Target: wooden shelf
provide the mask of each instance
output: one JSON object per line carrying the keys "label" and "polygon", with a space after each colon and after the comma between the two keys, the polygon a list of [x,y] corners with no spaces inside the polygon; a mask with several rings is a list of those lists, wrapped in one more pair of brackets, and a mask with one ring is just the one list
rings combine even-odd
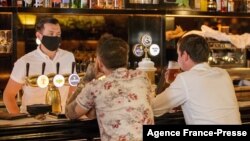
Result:
{"label": "wooden shelf", "polygon": [[11,57],[12,53],[0,53],[0,57]]}
{"label": "wooden shelf", "polygon": [[112,14],[116,15],[121,14],[138,14],[149,15],[153,14],[170,16],[179,17],[223,17],[227,18],[229,17],[246,18],[250,18],[250,13],[244,12],[205,12],[192,9],[183,9],[177,8],[179,9],[173,8],[164,8],[160,7],[152,8],[144,9],[146,8],[136,8],[116,9],[90,9],[74,8],[76,9],[68,8],[45,8],[41,7],[37,8],[33,7],[26,8],[20,7],[0,7],[0,12],[15,12],[20,13],[37,13],[35,14],[44,13],[52,13],[73,14]]}

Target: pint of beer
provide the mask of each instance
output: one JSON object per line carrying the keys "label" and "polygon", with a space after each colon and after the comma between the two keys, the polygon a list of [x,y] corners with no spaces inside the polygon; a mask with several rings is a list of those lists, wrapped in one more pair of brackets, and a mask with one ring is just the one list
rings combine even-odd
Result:
{"label": "pint of beer", "polygon": [[170,61],[169,60],[167,69],[166,74],[166,82],[168,83],[172,83],[175,79],[177,75],[180,71],[180,67],[179,64],[175,61]]}

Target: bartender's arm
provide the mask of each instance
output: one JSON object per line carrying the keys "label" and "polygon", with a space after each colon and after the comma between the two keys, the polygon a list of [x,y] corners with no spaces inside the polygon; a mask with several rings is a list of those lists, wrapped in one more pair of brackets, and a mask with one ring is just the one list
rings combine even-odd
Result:
{"label": "bartender's arm", "polygon": [[18,83],[12,79],[10,78],[4,91],[3,96],[3,100],[8,112],[11,113],[20,113],[20,111],[16,101],[16,96],[19,91],[22,87],[23,84]]}

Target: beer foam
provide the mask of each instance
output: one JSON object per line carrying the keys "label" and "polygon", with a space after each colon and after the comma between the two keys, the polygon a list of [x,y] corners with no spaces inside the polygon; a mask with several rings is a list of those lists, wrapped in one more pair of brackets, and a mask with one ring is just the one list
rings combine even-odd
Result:
{"label": "beer foam", "polygon": [[175,61],[169,61],[168,64],[168,69],[180,69],[180,68],[179,64]]}
{"label": "beer foam", "polygon": [[143,58],[142,61],[141,60],[138,64],[138,68],[137,69],[145,71],[156,71],[156,68],[154,66],[154,62],[152,62],[150,58]]}

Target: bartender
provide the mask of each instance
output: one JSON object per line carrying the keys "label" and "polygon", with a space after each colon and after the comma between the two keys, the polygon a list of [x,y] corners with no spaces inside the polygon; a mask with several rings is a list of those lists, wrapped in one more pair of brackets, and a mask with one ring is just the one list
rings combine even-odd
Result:
{"label": "bartender", "polygon": [[[72,71],[72,62],[76,62],[75,61],[74,55],[70,52],[59,48],[61,43],[61,28],[57,19],[49,17],[44,17],[37,23],[35,28],[36,32],[35,33],[37,40],[41,42],[35,50],[23,56],[15,62],[14,67],[10,76],[10,78],[4,91],[3,96],[4,103],[9,113],[27,113],[26,106],[34,104],[45,104],[45,96],[48,88],[33,87],[25,84],[25,79],[28,71],[28,76],[35,75],[42,75],[42,64],[45,63],[44,68],[44,75],[57,72],[56,64],[60,64],[59,74],[70,74]],[[64,113],[65,105],[69,92],[71,94],[75,87],[69,86],[61,86],[59,90],[61,98],[62,113]],[[16,99],[17,93],[22,89],[23,91],[22,101],[20,109],[17,104]],[[26,70],[26,64],[29,64],[28,70]]]}

